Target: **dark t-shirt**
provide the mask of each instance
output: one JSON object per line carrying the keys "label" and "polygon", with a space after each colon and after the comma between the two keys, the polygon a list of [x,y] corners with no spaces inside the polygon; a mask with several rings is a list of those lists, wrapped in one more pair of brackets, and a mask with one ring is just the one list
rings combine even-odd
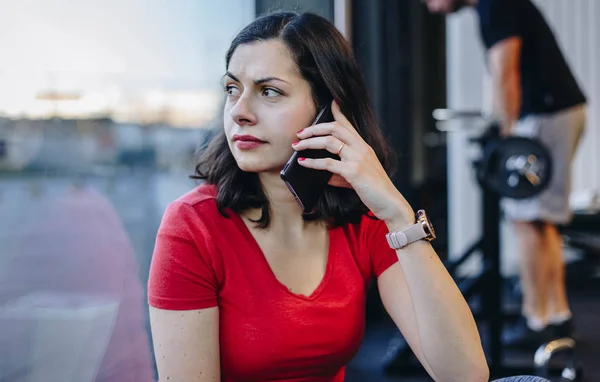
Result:
{"label": "dark t-shirt", "polygon": [[521,117],[531,114],[553,113],[586,102],[586,98],[573,75],[562,53],[550,28],[540,12],[530,0],[479,0],[476,9],[479,16],[481,37],[487,49],[504,39],[511,37],[520,37],[522,41],[522,50],[520,62],[521,70],[522,104]]}

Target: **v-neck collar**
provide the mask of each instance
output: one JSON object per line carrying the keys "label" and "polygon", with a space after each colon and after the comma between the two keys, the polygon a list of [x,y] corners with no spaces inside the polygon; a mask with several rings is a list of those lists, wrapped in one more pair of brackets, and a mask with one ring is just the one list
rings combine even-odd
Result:
{"label": "v-neck collar", "polygon": [[326,267],[324,275],[320,282],[313,292],[309,295],[299,294],[290,291],[288,287],[279,280],[272,269],[267,260],[262,249],[241,216],[234,213],[236,222],[240,227],[244,235],[254,249],[254,252],[257,256],[263,267],[266,267],[266,272],[277,287],[284,291],[286,293],[296,298],[307,301],[315,300],[322,292],[326,287],[331,276],[334,270],[334,265],[336,258],[336,246],[334,241],[336,240],[338,228],[328,229],[328,251]]}

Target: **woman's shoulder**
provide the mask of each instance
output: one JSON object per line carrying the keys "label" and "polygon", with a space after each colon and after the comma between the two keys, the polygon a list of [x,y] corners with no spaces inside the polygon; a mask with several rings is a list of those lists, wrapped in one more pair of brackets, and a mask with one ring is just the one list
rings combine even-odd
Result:
{"label": "woman's shoulder", "polygon": [[214,204],[216,207],[217,190],[215,185],[210,184],[202,183],[184,194],[180,196],[175,200],[171,203],[181,203],[186,204],[192,206],[196,206],[200,204]]}
{"label": "woman's shoulder", "polygon": [[169,203],[164,213],[163,222],[176,223],[184,222],[195,225],[199,224],[214,224],[219,219],[224,218],[219,211],[216,200],[217,196],[217,190],[214,185],[206,184],[201,184]]}
{"label": "woman's shoulder", "polygon": [[382,236],[385,238],[386,228],[383,222],[370,213],[365,213],[358,220],[352,223],[349,223],[341,227],[347,242],[350,246],[351,250],[357,254],[364,255],[368,252],[374,240],[375,241],[379,241],[376,239]]}
{"label": "woman's shoulder", "polygon": [[361,216],[357,222],[349,224],[343,227],[346,243],[357,264],[366,283],[370,282],[374,276],[378,276],[392,264],[397,261],[396,253],[388,246],[385,236],[387,232],[387,227],[384,222],[378,219],[372,213],[368,213]]}

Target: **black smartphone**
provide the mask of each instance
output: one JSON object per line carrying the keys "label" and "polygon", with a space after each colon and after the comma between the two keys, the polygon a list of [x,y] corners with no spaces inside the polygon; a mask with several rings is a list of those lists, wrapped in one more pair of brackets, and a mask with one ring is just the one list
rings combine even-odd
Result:
{"label": "black smartphone", "polygon": [[[285,183],[297,202],[301,207],[304,213],[311,213],[326,187],[333,174],[329,171],[312,169],[301,166],[298,162],[298,158],[302,157],[307,158],[331,158],[339,160],[339,156],[324,149],[306,149],[308,150],[296,151],[290,158],[280,173],[281,178]],[[312,125],[335,121],[331,109],[331,102],[327,106],[321,109]]]}

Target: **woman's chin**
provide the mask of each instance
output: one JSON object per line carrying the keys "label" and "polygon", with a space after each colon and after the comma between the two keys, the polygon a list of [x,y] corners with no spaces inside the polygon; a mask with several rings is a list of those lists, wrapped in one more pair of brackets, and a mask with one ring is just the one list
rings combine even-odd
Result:
{"label": "woman's chin", "polygon": [[274,173],[279,174],[293,153],[293,151],[288,153],[284,152],[279,153],[273,150],[250,150],[246,151],[233,149],[233,157],[241,171],[253,173]]}
{"label": "woman's chin", "polygon": [[283,168],[287,161],[283,158],[273,158],[272,155],[253,155],[242,153],[243,154],[233,155],[240,170],[245,172],[256,173],[279,173]]}
{"label": "woman's chin", "polygon": [[238,166],[242,171],[252,173],[274,173],[279,174],[285,164],[264,163],[264,162],[260,163],[247,161],[238,161]]}

